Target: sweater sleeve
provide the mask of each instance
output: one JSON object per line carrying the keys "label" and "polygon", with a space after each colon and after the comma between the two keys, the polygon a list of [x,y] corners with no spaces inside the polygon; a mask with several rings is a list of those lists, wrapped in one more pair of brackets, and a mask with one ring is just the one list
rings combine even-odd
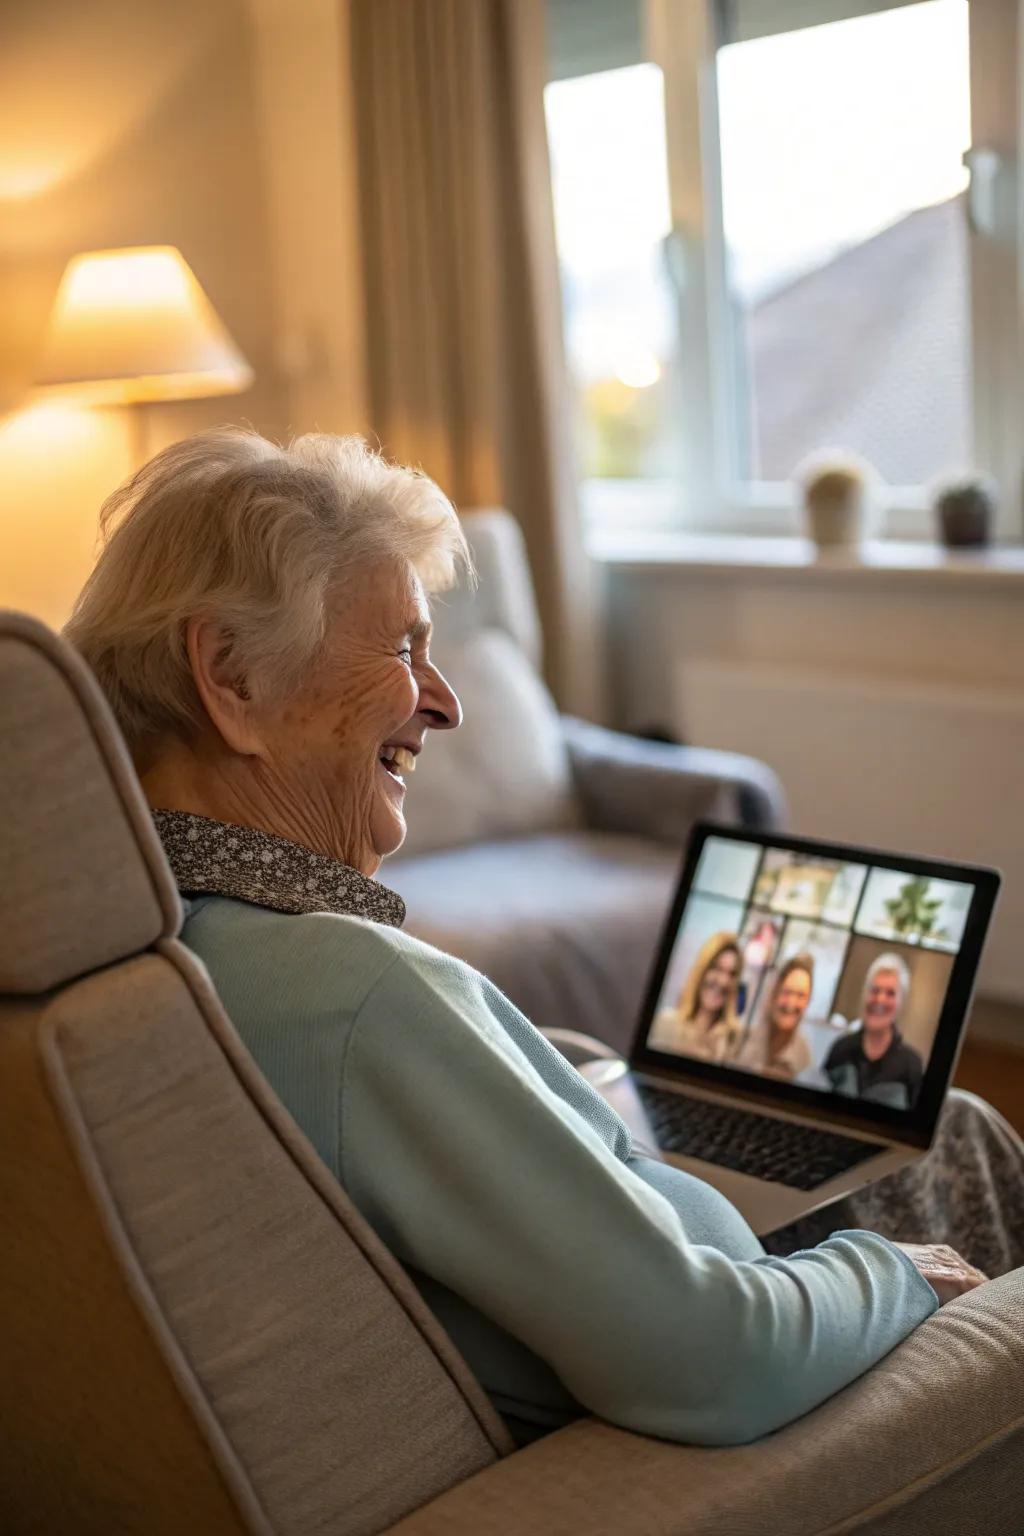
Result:
{"label": "sweater sleeve", "polygon": [[847,1231],[796,1257],[736,1260],[687,1236],[685,1204],[630,1167],[629,1136],[620,1120],[577,1074],[562,1079],[558,1056],[502,994],[469,968],[422,946],[417,956],[403,950],[365,997],[349,1037],[342,1084],[340,1161],[343,1181],[359,1207],[400,1260],[450,1288],[547,1362],[582,1406],[625,1428],[683,1442],[721,1446],[754,1440],[810,1410],[873,1365],[935,1309],[938,1298],[905,1256],[876,1234]]}

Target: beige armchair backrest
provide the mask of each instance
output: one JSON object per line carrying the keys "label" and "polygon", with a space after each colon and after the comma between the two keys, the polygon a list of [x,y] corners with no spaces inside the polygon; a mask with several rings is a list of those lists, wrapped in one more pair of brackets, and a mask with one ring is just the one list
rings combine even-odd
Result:
{"label": "beige armchair backrest", "polygon": [[30,1532],[303,1533],[374,1533],[497,1458],[509,1440],[481,1391],[405,1276],[359,1216],[260,1077],[227,1021],[204,971],[177,941],[180,905],[123,743],[91,675],[67,646],[30,619],[0,614],[0,1211],[0,1527],[9,1536]]}

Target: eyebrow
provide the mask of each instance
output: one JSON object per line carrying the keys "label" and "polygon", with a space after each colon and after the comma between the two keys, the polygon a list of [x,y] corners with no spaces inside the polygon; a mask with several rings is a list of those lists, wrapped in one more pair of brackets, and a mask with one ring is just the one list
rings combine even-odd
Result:
{"label": "eyebrow", "polygon": [[408,635],[411,640],[418,641],[431,638],[433,627],[431,621],[416,612],[408,618],[404,633]]}

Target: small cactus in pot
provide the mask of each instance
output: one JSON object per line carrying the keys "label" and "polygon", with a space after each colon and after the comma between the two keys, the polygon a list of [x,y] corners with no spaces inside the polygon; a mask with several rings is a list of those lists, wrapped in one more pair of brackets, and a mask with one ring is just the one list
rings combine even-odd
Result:
{"label": "small cactus in pot", "polygon": [[993,525],[998,504],[998,488],[991,476],[978,472],[968,472],[947,476],[935,482],[931,490],[931,502],[937,517],[939,535],[944,545],[950,548],[984,547],[991,541]]}

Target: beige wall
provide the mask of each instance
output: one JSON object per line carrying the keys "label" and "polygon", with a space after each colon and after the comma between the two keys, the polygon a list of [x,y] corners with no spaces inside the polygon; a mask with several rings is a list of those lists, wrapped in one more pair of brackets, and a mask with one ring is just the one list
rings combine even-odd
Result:
{"label": "beige wall", "polygon": [[[200,427],[225,421],[245,421],[276,435],[292,425],[277,356],[273,239],[263,166],[255,30],[246,0],[8,0],[0,10],[0,415],[0,604],[21,607],[60,624],[91,563],[98,503],[137,461],[144,444],[150,450]],[[66,260],[79,249],[166,242],[179,246],[256,372],[256,384],[241,396],[149,407],[145,413],[68,410],[46,416],[24,412],[25,393],[51,300]]]}
{"label": "beige wall", "polygon": [[254,27],[258,110],[278,294],[278,350],[289,391],[290,419],[294,430],[372,433],[366,390],[363,296],[353,100],[349,87],[350,53],[347,0],[249,0]]}

